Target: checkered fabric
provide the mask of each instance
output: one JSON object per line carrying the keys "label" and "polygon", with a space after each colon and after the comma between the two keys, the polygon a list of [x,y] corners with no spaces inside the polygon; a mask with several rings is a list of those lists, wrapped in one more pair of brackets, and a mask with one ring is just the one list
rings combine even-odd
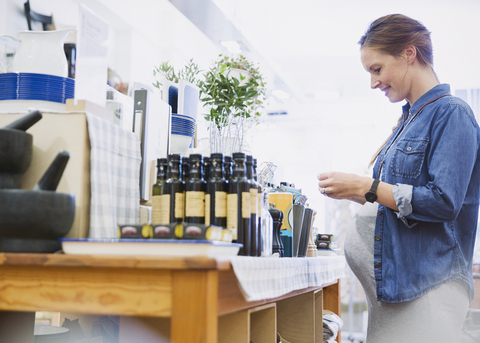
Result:
{"label": "checkered fabric", "polygon": [[89,238],[117,238],[117,224],[136,224],[139,220],[139,206],[140,202],[139,183],[141,155],[140,150],[140,141],[137,135],[98,117],[87,113],[87,118],[91,149],[91,193]]}
{"label": "checkered fabric", "polygon": [[345,265],[346,261],[344,256],[328,256],[297,258],[264,258],[241,256],[234,256],[230,260],[234,271],[246,300],[253,301],[278,297],[295,290],[311,287],[322,286],[334,282],[340,278],[345,277]]}

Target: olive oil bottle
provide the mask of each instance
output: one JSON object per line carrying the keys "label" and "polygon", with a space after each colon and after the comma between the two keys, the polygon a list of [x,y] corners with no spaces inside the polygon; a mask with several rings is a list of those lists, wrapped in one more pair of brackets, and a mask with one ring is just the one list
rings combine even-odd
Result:
{"label": "olive oil bottle", "polygon": [[161,222],[158,224],[167,224],[176,222],[181,223],[184,219],[184,198],[185,184],[181,177],[182,173],[182,157],[177,154],[172,154],[168,156],[167,179],[164,183],[162,195],[161,216]]}
{"label": "olive oil bottle", "polygon": [[203,158],[201,154],[193,154],[189,156],[189,162],[188,166],[189,170],[189,174],[188,179],[185,183],[185,223],[205,224],[205,203],[206,183],[203,177]]}
{"label": "olive oil bottle", "polygon": [[163,190],[163,187],[167,177],[166,175],[167,167],[168,163],[166,158],[157,159],[157,178],[156,182],[152,188],[152,223],[161,223],[161,202]]}
{"label": "olive oil bottle", "polygon": [[233,157],[225,155],[227,156],[224,156],[224,161],[225,179],[228,184],[229,183],[231,179],[232,175],[232,158]]}
{"label": "olive oil bottle", "polygon": [[203,176],[205,181],[208,181],[209,177],[211,163],[210,161],[210,157],[206,157],[205,155],[203,165]]}
{"label": "olive oil bottle", "polygon": [[189,158],[187,157],[183,157],[182,160],[181,167],[182,165],[181,177],[184,182],[187,182],[189,177]]}
{"label": "olive oil bottle", "polygon": [[250,245],[251,239],[251,231],[250,226],[251,216],[250,209],[251,205],[250,192],[251,185],[246,176],[245,153],[233,153],[233,171],[231,179],[229,183],[229,189],[227,197],[227,229],[232,230],[233,240],[244,245],[239,251],[239,255],[250,255],[251,249]]}
{"label": "olive oil bottle", "polygon": [[251,215],[250,216],[250,230],[251,234],[250,253],[251,256],[257,256],[257,250],[260,245],[258,241],[258,234],[259,230],[258,225],[258,218],[257,214],[258,208],[258,188],[257,184],[254,180],[253,175],[253,156],[247,154],[246,159],[246,176],[250,184],[250,190],[249,188],[250,196],[250,202],[251,200],[250,211]]}
{"label": "olive oil bottle", "polygon": [[223,227],[227,227],[227,199],[228,185],[225,179],[224,166],[224,156],[220,153],[212,153],[210,157],[209,177],[207,180],[207,192],[205,196],[205,225],[214,225]]}

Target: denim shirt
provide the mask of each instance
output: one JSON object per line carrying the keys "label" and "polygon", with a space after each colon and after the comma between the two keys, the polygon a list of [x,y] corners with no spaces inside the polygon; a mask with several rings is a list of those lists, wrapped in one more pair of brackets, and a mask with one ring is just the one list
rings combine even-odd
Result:
{"label": "denim shirt", "polygon": [[405,104],[403,120],[377,158],[373,171],[374,178],[378,178],[380,165],[383,161],[380,175],[381,181],[394,185],[393,193],[399,212],[379,204],[375,226],[374,257],[374,273],[376,282],[377,300],[393,303],[412,300],[445,283],[457,279],[463,281],[469,290],[470,299],[473,299],[472,263],[478,218],[480,187],[480,130],[470,107],[462,100],[451,95],[445,96],[425,106],[409,124],[408,122],[423,104],[443,94],[449,94],[451,88],[446,83],[436,86],[418,99],[411,108],[409,104]]}

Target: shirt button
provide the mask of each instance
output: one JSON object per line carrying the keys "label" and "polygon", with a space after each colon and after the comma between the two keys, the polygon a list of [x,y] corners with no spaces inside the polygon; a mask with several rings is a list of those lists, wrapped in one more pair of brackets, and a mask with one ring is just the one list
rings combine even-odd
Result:
{"label": "shirt button", "polygon": [[380,210],[376,213],[379,215],[382,215],[383,212]]}
{"label": "shirt button", "polygon": [[375,268],[378,268],[382,265],[380,263],[376,263],[375,266]]}
{"label": "shirt button", "polygon": [[407,147],[407,151],[411,151],[413,149],[411,147]]}
{"label": "shirt button", "polygon": [[378,241],[382,240],[381,239],[381,237],[379,236],[377,236],[374,238]]}

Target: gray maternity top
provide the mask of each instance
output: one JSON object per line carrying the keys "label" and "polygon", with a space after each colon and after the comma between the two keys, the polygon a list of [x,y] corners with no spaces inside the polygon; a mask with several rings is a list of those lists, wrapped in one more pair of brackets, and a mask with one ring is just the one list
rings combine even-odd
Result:
{"label": "gray maternity top", "polygon": [[345,243],[345,254],[348,265],[359,280],[365,292],[368,306],[368,318],[367,343],[403,343],[422,342],[449,343],[460,342],[461,328],[469,306],[469,297],[467,288],[463,283],[457,280],[444,284],[420,297],[411,301],[396,303],[388,303],[376,300],[376,292],[373,263],[374,247],[374,230],[378,204],[367,202],[359,211],[347,231]]}

